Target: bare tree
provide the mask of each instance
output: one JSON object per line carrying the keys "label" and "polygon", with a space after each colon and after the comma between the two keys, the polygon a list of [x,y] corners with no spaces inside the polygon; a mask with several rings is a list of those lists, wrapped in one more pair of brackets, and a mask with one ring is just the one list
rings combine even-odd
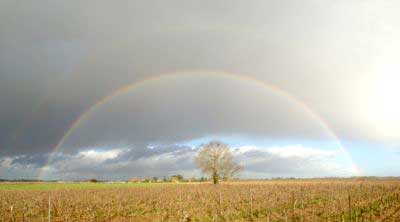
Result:
{"label": "bare tree", "polygon": [[233,157],[231,153],[228,145],[218,141],[212,141],[207,144],[201,147],[198,154],[195,158],[196,163],[203,172],[210,175],[213,179],[213,183],[217,184],[220,179],[226,180],[230,178],[242,168],[241,166],[234,162]]}

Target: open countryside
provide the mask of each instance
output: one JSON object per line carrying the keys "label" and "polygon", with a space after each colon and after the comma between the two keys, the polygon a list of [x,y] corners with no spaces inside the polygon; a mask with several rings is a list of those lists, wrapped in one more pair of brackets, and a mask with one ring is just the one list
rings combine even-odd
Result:
{"label": "open countryside", "polygon": [[143,0],[40,0],[0,0],[0,222],[351,222],[400,222],[400,0],[171,0],[165,1]]}
{"label": "open countryside", "polygon": [[0,211],[1,221],[152,221],[397,221],[400,216],[400,180],[396,179],[325,179],[242,181],[223,182],[216,186],[209,182],[141,183],[91,183],[87,182],[75,183],[9,183],[0,185],[0,196],[1,206]]}

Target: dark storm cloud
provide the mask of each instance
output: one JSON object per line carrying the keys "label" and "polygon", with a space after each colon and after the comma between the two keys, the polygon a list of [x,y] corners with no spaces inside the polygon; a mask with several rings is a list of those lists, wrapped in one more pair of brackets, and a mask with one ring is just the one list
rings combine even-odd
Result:
{"label": "dark storm cloud", "polygon": [[[99,99],[125,84],[153,75],[175,70],[225,70],[248,75],[273,83],[295,95],[316,110],[341,137],[352,139],[374,139],[373,131],[359,112],[358,94],[363,80],[371,75],[370,66],[380,48],[388,46],[391,39],[398,39],[398,31],[389,27],[399,27],[396,7],[376,5],[372,2],[342,1],[327,3],[316,1],[289,2],[275,1],[251,1],[217,2],[213,1],[191,2],[150,2],[125,1],[117,4],[106,1],[61,1],[25,2],[0,0],[0,156],[41,154],[48,153],[59,141],[76,118]],[[189,127],[187,132],[177,132],[177,138],[165,140],[171,142],[204,136],[207,127],[208,133],[233,133],[229,129],[213,123],[214,119],[196,120],[200,130],[191,132],[188,123],[180,123],[177,127]],[[316,129],[313,125],[308,135],[309,121],[300,122],[301,116],[296,127],[282,127],[279,131],[290,128],[294,130],[285,135],[274,131],[280,124],[271,124],[269,129],[249,124],[245,127],[247,132],[269,133],[267,135],[314,137]],[[144,133],[122,135],[129,138],[141,138],[140,144],[150,144],[153,140],[151,127],[144,118],[141,125]],[[162,120],[161,132],[172,132],[176,126],[177,116],[163,119],[164,113],[152,112],[160,116],[142,116]],[[99,130],[105,141],[96,141],[101,144],[111,143],[102,130],[97,129],[85,134],[84,142],[77,139],[76,144],[93,145],[92,141],[101,140],[96,134]],[[181,90],[175,90],[170,96],[187,103]],[[273,117],[285,110],[264,110],[267,116]],[[207,111],[223,110],[225,104],[221,102]],[[173,106],[193,111],[187,104],[177,103]],[[239,134],[241,124],[231,125]],[[232,98],[240,98],[239,92],[231,92]],[[110,125],[110,130],[127,130]],[[242,115],[250,117],[255,112],[249,112]],[[160,110],[156,103],[152,110]],[[115,140],[115,135],[110,134],[110,140]],[[247,104],[253,108],[259,103]],[[200,92],[193,91],[190,95],[196,95]]]}

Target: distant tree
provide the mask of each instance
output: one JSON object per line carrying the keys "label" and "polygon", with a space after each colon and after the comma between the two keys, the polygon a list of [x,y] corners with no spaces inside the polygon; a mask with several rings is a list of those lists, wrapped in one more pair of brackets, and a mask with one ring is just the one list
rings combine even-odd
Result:
{"label": "distant tree", "polygon": [[234,161],[228,145],[218,141],[212,141],[207,144],[201,147],[199,151],[197,156],[195,157],[195,161],[200,169],[207,174],[213,179],[213,183],[216,184],[218,183],[220,179],[225,180],[229,179],[236,173],[242,169],[242,167],[236,163]]}
{"label": "distant tree", "polygon": [[98,180],[93,178],[91,179],[90,179],[87,181],[94,183],[98,182]]}
{"label": "distant tree", "polygon": [[174,182],[179,182],[183,180],[184,179],[182,175],[178,174],[176,175],[172,175],[171,177],[171,181]]}

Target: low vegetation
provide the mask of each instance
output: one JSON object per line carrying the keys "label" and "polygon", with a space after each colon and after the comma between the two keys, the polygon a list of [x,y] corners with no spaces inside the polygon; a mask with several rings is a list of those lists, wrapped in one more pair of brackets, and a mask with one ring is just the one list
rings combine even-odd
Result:
{"label": "low vegetation", "polygon": [[400,221],[400,180],[378,180],[336,179],[316,180],[280,180],[223,182],[217,186],[210,183],[121,183],[116,184],[96,183],[10,183],[0,184],[0,221],[174,221],[355,221]]}

